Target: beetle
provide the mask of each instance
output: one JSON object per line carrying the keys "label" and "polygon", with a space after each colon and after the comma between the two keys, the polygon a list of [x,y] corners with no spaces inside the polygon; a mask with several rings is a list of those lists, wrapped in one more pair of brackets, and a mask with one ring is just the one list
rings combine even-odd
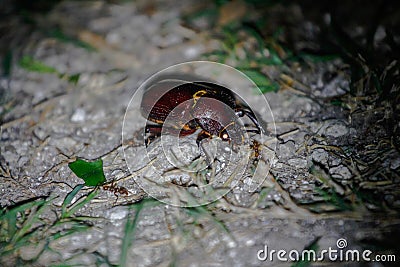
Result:
{"label": "beetle", "polygon": [[156,84],[146,89],[143,95],[140,108],[142,116],[154,124],[146,123],[145,132],[151,134],[146,140],[146,146],[156,137],[161,135],[162,127],[167,125],[167,132],[178,134],[184,136],[192,134],[201,128],[196,141],[198,145],[202,139],[214,136],[218,136],[224,141],[231,141],[236,144],[243,142],[242,126],[238,121],[238,117],[247,116],[253,123],[256,129],[247,129],[248,132],[263,133],[264,131],[254,113],[244,102],[240,97],[231,90],[223,86],[208,82],[191,82],[179,83],[172,81],[166,81]]}

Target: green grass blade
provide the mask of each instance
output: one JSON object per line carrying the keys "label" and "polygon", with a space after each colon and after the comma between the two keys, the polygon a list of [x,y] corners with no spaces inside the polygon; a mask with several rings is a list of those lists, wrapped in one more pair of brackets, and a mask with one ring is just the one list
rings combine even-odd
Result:
{"label": "green grass blade", "polygon": [[72,227],[73,228],[67,230],[63,230],[52,235],[51,234],[51,239],[54,240],[68,236],[74,234],[81,232],[87,231],[91,226],[83,224],[77,223]]}
{"label": "green grass blade", "polygon": [[65,35],[60,29],[55,29],[50,32],[49,33],[50,36],[62,42],[67,43],[73,44],[74,46],[83,48],[87,50],[88,51],[96,51],[96,49],[94,47],[87,43],[76,38]]}
{"label": "green grass blade", "polygon": [[137,204],[133,207],[136,211],[134,218],[132,220],[130,215],[128,215],[127,221],[125,227],[125,233],[121,249],[120,261],[119,265],[123,267],[127,266],[127,259],[128,251],[131,246],[136,230],[139,216],[141,211],[143,208],[143,201],[142,201]]}
{"label": "green grass blade", "polygon": [[144,199],[139,202],[134,204],[129,207],[130,209],[134,209],[136,212],[134,216],[133,221],[130,214],[128,214],[127,223],[126,221],[125,229],[125,233],[121,249],[120,259],[119,266],[123,266],[121,267],[127,266],[127,259],[128,251],[132,244],[137,228],[138,221],[140,216],[140,212],[142,211],[144,207],[151,207],[156,206],[161,204],[162,203],[157,200],[153,199]]}
{"label": "green grass blade", "polygon": [[78,74],[74,74],[67,77],[68,81],[73,84],[76,85],[78,83],[80,76],[79,72]]}
{"label": "green grass blade", "polygon": [[12,51],[10,50],[8,50],[3,59],[2,64],[3,74],[5,77],[9,77],[11,73],[12,67]]}
{"label": "green grass blade", "polygon": [[67,208],[71,203],[73,199],[76,195],[84,186],[83,184],[80,184],[76,186],[75,187],[65,198],[62,205],[62,216],[63,218],[67,211]]}
{"label": "green grass blade", "polygon": [[96,188],[96,190],[93,190],[90,194],[83,198],[83,200],[79,201],[79,200],[68,210],[62,215],[62,218],[67,218],[72,216],[72,215],[86,204],[92,200],[98,193],[99,192]]}
{"label": "green grass blade", "polygon": [[58,71],[53,67],[49,66],[45,64],[40,61],[36,60],[29,56],[25,56],[19,61],[19,65],[26,70],[34,72],[45,73],[56,73],[57,75]]}
{"label": "green grass blade", "polygon": [[16,241],[27,233],[32,230],[33,225],[37,222],[40,221],[40,216],[51,203],[52,201],[55,197],[54,197],[47,200],[42,200],[38,201],[36,207],[35,207],[37,210],[31,212],[28,217],[23,224],[21,228],[22,229],[19,229],[15,235],[12,240],[15,242]]}
{"label": "green grass blade", "polygon": [[323,198],[325,202],[330,204],[334,206],[337,210],[342,211],[349,211],[353,210],[353,209],[352,205],[348,204],[345,199],[341,196],[332,188],[326,191],[322,189],[318,188],[315,188],[316,192],[318,192]]}
{"label": "green grass blade", "polygon": [[40,199],[36,198],[32,200],[27,200],[30,202],[25,202],[14,207],[7,211],[4,211],[2,215],[0,217],[0,222],[2,222],[1,228],[5,227],[7,232],[8,232],[8,238],[6,239],[11,239],[16,236],[17,230],[17,217],[19,213],[25,213],[25,211],[32,209],[39,206],[43,204],[45,200],[40,198]]}

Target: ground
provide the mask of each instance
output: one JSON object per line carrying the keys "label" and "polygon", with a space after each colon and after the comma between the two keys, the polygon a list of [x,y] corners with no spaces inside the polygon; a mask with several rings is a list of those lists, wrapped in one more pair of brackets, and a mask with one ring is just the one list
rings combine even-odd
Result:
{"label": "ground", "polygon": [[[0,199],[0,263],[5,266],[232,266],[347,265],[346,261],[305,262],[262,261],[256,256],[261,249],[309,250],[338,249],[338,240],[347,242],[346,249],[371,250],[373,255],[399,255],[396,239],[399,235],[399,167],[398,81],[381,78],[396,75],[397,61],[388,61],[384,72],[365,71],[365,75],[354,83],[357,69],[343,56],[300,54],[295,51],[308,51],[324,43],[315,41],[315,35],[322,30],[316,22],[305,18],[304,6],[276,4],[269,7],[272,26],[278,29],[281,22],[300,23],[290,37],[278,33],[258,32],[252,23],[236,32],[234,23],[253,13],[255,18],[263,13],[246,1],[199,3],[195,1],[173,2],[59,1],[46,12],[18,12],[11,10],[7,21],[2,21],[1,30],[7,29],[2,37],[3,70],[0,87],[1,140]],[[257,157],[248,142],[241,151],[247,152],[244,173],[227,194],[190,207],[182,207],[182,203],[199,203],[187,196],[187,192],[197,192],[192,186],[204,172],[172,171],[167,159],[161,156],[162,149],[173,152],[175,141],[167,141],[163,148],[158,139],[147,147],[151,162],[145,160],[143,141],[144,120],[137,109],[129,110],[131,99],[148,78],[167,67],[180,63],[199,60],[217,61],[237,68],[249,75],[264,93],[244,92],[249,103],[265,121],[266,134]],[[79,186],[84,182],[72,172],[68,164],[79,158],[91,162],[101,159],[108,185],[128,189],[128,195],[116,193],[101,186]],[[168,180],[170,186],[152,191],[137,182],[158,172]],[[190,162],[201,154],[194,135],[180,138]],[[357,89],[375,85],[374,74],[382,81],[380,94],[360,93]],[[235,75],[228,74],[210,78],[232,86],[240,84]],[[225,173],[214,177],[222,183],[209,190],[217,194],[227,183]],[[353,262],[350,266],[387,266],[387,263]],[[284,49],[280,41],[292,38],[293,49]],[[201,66],[189,70],[189,74],[206,75]],[[243,157],[233,151],[236,166],[241,166]],[[159,164],[156,172],[148,168],[156,158]],[[383,43],[380,31],[378,26],[374,41]],[[280,19],[284,13],[289,19]]]}

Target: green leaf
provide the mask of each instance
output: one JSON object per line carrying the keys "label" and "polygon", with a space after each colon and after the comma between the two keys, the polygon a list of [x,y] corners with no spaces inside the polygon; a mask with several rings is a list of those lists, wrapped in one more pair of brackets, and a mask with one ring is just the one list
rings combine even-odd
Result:
{"label": "green leaf", "polygon": [[256,70],[247,69],[243,70],[244,69],[240,70],[249,77],[257,86],[261,91],[263,93],[274,91],[274,92],[278,91],[279,87],[279,85],[275,82],[273,82],[267,77],[262,73]]}
{"label": "green leaf", "polygon": [[42,73],[58,73],[58,71],[54,68],[32,58],[33,57],[28,56],[24,56],[19,62],[19,65],[23,68],[29,71],[37,72]]}
{"label": "green leaf", "polygon": [[92,162],[88,162],[84,160],[80,159],[77,159],[77,160],[68,164],[69,167],[77,176],[85,181],[85,185],[90,186],[95,186],[103,184],[106,180],[103,170],[103,161],[100,159],[96,161]]}

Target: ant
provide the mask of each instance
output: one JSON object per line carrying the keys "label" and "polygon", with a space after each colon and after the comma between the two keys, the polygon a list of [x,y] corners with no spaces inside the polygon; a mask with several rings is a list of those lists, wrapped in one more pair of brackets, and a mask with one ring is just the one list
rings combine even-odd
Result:
{"label": "ant", "polygon": [[254,150],[254,157],[257,162],[261,157],[261,152],[260,154],[261,147],[261,143],[256,140],[253,140],[252,145],[251,143],[250,148]]}
{"label": "ant", "polygon": [[128,196],[128,190],[124,187],[115,185],[114,181],[112,181],[110,185],[104,185],[102,186],[103,190],[113,192],[114,194],[117,198],[115,202],[117,201],[119,196],[117,195],[119,194]]}

